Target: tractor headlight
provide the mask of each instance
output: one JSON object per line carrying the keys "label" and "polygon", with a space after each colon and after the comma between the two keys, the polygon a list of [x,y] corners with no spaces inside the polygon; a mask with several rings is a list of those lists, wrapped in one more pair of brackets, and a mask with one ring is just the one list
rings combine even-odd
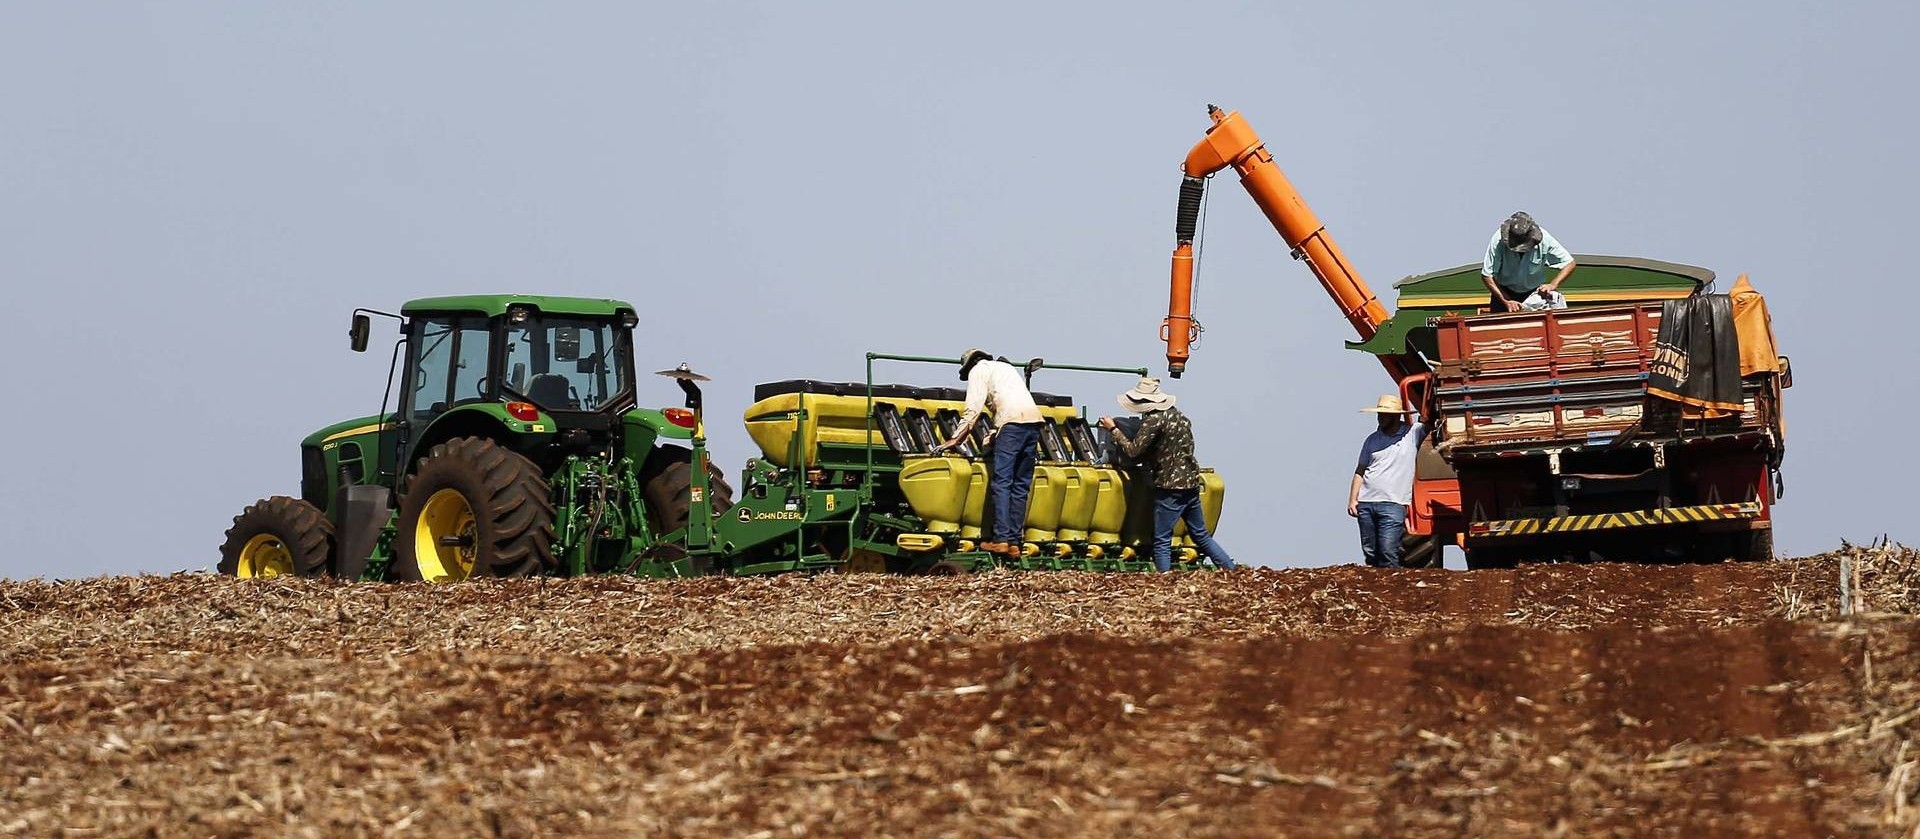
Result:
{"label": "tractor headlight", "polygon": [[521,324],[526,322],[530,316],[530,312],[528,308],[523,306],[513,306],[508,309],[508,317],[510,321],[515,324]]}

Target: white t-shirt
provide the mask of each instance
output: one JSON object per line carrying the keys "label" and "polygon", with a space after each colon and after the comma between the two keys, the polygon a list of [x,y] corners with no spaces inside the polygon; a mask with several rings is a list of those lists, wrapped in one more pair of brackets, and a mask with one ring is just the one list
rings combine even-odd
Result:
{"label": "white t-shirt", "polygon": [[1426,424],[1416,421],[1410,424],[1402,423],[1395,432],[1387,433],[1376,430],[1365,439],[1356,465],[1362,480],[1359,502],[1388,502],[1411,506],[1417,450],[1427,431]]}
{"label": "white t-shirt", "polygon": [[961,422],[966,423],[990,407],[996,427],[1011,423],[1040,423],[1043,418],[1019,370],[1007,363],[989,359],[978,362],[968,371],[966,409]]}

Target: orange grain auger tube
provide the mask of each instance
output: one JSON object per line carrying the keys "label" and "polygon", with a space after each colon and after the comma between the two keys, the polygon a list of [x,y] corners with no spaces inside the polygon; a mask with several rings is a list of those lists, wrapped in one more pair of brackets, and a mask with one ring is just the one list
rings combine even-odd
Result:
{"label": "orange grain auger tube", "polygon": [[[1237,112],[1225,112],[1211,104],[1207,107],[1213,123],[1203,140],[1194,146],[1185,160],[1176,225],[1168,315],[1162,326],[1162,338],[1167,344],[1168,373],[1176,379],[1184,372],[1195,331],[1192,326],[1193,241],[1207,177],[1231,165],[1253,199],[1290,247],[1295,258],[1305,261],[1363,340],[1371,339],[1391,315],[1353,268],[1318,219],[1273,160],[1259,137]],[[1400,358],[1379,356],[1396,382],[1416,373]]]}

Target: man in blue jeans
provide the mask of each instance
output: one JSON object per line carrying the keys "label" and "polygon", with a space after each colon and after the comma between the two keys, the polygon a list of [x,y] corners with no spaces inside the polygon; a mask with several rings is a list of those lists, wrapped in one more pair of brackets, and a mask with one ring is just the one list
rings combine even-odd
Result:
{"label": "man in blue jeans", "polygon": [[1360,410],[1378,415],[1378,427],[1363,443],[1351,483],[1347,513],[1358,520],[1364,561],[1369,567],[1400,568],[1401,549],[1412,492],[1418,448],[1427,431],[1424,423],[1403,421],[1405,409],[1399,396],[1381,396],[1375,406]]}
{"label": "man in blue jeans", "polygon": [[990,408],[997,427],[991,439],[992,450],[991,469],[992,531],[980,546],[983,551],[1009,557],[1017,557],[1021,550],[1027,507],[1037,459],[1037,447],[1043,419],[1020,371],[1009,363],[995,359],[981,349],[968,349],[960,358],[960,378],[968,383],[965,412],[950,439],[933,448],[933,453],[942,453],[966,439],[974,426]]}
{"label": "man in blue jeans", "polygon": [[1197,548],[1223,570],[1233,570],[1236,564],[1206,528],[1200,497],[1200,469],[1194,451],[1194,439],[1190,420],[1174,406],[1175,397],[1161,392],[1158,378],[1142,377],[1136,387],[1118,396],[1118,402],[1130,412],[1146,414],[1136,434],[1130,438],[1111,418],[1102,417],[1098,423],[1112,435],[1115,443],[1128,458],[1142,459],[1145,454],[1155,489],[1153,559],[1159,572],[1170,572],[1172,540],[1176,522],[1184,521]]}

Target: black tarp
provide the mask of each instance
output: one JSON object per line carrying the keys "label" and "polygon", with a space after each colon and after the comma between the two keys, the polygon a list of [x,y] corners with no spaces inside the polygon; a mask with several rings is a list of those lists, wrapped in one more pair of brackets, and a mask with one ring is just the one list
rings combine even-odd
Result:
{"label": "black tarp", "polygon": [[1729,296],[1721,294],[1706,294],[1665,302],[1647,387],[1652,395],[1704,411],[1710,418],[1742,410],[1739,345]]}

